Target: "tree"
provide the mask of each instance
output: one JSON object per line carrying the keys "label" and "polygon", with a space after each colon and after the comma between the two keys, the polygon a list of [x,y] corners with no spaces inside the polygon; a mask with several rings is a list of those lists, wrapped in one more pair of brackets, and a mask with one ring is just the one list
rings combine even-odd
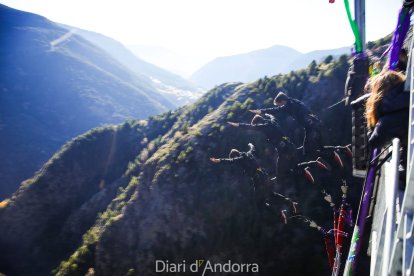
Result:
{"label": "tree", "polygon": [[265,92],[267,93],[272,92],[274,92],[275,89],[276,91],[276,81],[273,79],[272,79],[266,84],[265,88]]}
{"label": "tree", "polygon": [[328,64],[332,62],[333,60],[333,56],[331,55],[329,55],[325,58],[324,63],[327,64]]}
{"label": "tree", "polygon": [[315,60],[313,60],[309,65],[307,69],[309,75],[312,76],[317,76],[319,71],[318,68],[317,64]]}

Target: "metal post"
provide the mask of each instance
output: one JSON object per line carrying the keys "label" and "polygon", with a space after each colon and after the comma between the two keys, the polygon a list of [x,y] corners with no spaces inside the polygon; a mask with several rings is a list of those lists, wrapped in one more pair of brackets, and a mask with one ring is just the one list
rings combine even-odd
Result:
{"label": "metal post", "polygon": [[382,276],[388,276],[392,251],[394,240],[396,225],[396,199],[398,190],[399,176],[400,150],[400,141],[397,137],[393,141],[392,155],[390,167],[390,171],[389,182],[387,181],[384,183],[386,184],[385,191],[386,215],[386,221],[384,239],[384,247],[382,261]]}
{"label": "metal post", "polygon": [[365,24],[365,0],[355,0],[355,20],[359,29],[360,36],[362,48],[362,51],[365,52],[366,48],[366,43]]}

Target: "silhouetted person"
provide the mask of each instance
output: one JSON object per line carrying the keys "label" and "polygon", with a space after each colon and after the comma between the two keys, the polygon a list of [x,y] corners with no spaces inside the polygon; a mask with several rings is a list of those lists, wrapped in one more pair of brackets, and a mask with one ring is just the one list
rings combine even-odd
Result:
{"label": "silhouetted person", "polygon": [[275,97],[274,102],[275,107],[263,109],[255,110],[250,111],[257,114],[267,113],[275,116],[282,113],[287,114],[293,117],[300,125],[304,127],[305,131],[305,135],[303,143],[303,153],[310,157],[317,157],[317,151],[322,147],[321,126],[321,122],[317,116],[312,113],[308,107],[306,107],[304,103],[296,99],[291,98],[282,92],[279,92],[277,96]]}
{"label": "silhouetted person", "polygon": [[210,160],[214,163],[226,163],[235,164],[241,167],[246,174],[247,175],[251,177],[252,176],[256,173],[257,169],[260,168],[259,164],[255,156],[254,157],[255,147],[250,143],[247,145],[249,146],[249,150],[245,152],[240,151],[236,149],[232,149],[229,154],[229,158],[217,158],[211,157]]}
{"label": "silhouetted person", "polygon": [[276,166],[276,173],[278,179],[284,178],[291,177],[293,172],[292,168],[294,168],[299,161],[298,152],[296,147],[284,133],[274,116],[269,114],[265,114],[264,116],[256,115],[253,118],[250,124],[242,123],[238,123],[228,122],[231,126],[240,128],[245,129],[249,129],[256,130],[262,132],[266,136],[267,140],[275,149],[275,154],[274,158]]}
{"label": "silhouetted person", "polygon": [[249,149],[247,152],[242,152],[236,149],[232,149],[229,154],[229,158],[217,158],[211,157],[210,161],[217,164],[221,163],[228,164],[233,164],[237,165],[242,168],[245,174],[251,179],[253,186],[257,203],[263,207],[267,197],[271,194],[272,190],[272,186],[270,182],[270,179],[266,171],[262,168],[260,166],[254,154],[255,150],[254,144],[248,143]]}
{"label": "silhouetted person", "polygon": [[247,129],[256,130],[262,132],[266,137],[268,141],[274,146],[281,141],[282,137],[286,137],[286,135],[282,129],[274,116],[269,114],[264,114],[264,116],[256,115],[253,118],[250,124],[244,123],[240,123],[228,122],[228,124],[234,127],[238,127],[243,129]]}

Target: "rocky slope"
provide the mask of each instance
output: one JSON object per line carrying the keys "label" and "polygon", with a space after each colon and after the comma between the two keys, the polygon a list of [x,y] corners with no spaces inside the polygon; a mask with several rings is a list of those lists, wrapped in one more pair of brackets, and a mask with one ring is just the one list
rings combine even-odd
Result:
{"label": "rocky slope", "polygon": [[[118,126],[93,130],[69,143],[45,165],[39,173],[25,183],[13,197],[0,203],[0,271],[9,275],[47,275],[52,269],[58,275],[155,275],[155,260],[164,260],[180,263],[184,260],[190,262],[199,259],[221,262],[258,263],[262,275],[330,275],[321,235],[296,221],[285,225],[280,222],[278,214],[266,212],[261,219],[252,199],[252,192],[249,180],[238,167],[214,165],[207,159],[212,156],[226,156],[231,148],[246,149],[248,141],[255,144],[263,167],[273,174],[272,148],[260,134],[227,127],[226,120],[247,121],[252,117],[248,109],[271,105],[276,91],[283,90],[292,96],[303,100],[320,115],[325,124],[326,144],[345,144],[350,142],[350,111],[341,105],[329,110],[323,109],[341,99],[348,65],[347,58],[343,56],[329,63],[247,84],[231,83],[220,85],[193,104],[143,121],[131,121]],[[300,178],[292,186],[277,184],[275,190],[295,196],[301,203],[302,211],[328,228],[331,223],[330,208],[321,200],[319,191]],[[337,198],[339,190],[336,177],[319,175],[321,183]],[[355,195],[359,193],[359,186],[349,178],[349,183]],[[287,207],[281,202],[279,208]]]}

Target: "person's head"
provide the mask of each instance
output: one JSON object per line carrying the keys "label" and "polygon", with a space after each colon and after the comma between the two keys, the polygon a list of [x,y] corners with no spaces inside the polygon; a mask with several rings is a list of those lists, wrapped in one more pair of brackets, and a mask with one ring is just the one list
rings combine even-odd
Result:
{"label": "person's head", "polygon": [[286,104],[288,99],[290,98],[284,93],[283,92],[279,92],[275,98],[274,101],[274,105],[278,106],[282,106]]}
{"label": "person's head", "polygon": [[261,123],[265,121],[265,119],[261,116],[257,114],[257,115],[254,116],[251,121],[251,125],[255,125]]}
{"label": "person's head", "polygon": [[377,109],[379,103],[385,94],[386,94],[391,90],[405,81],[405,76],[401,73],[396,71],[389,70],[383,71],[379,74],[373,77],[372,78],[370,83],[371,93],[370,97],[367,99],[365,115],[366,117],[368,127],[373,128],[376,124],[378,120]]}
{"label": "person's head", "polygon": [[233,159],[232,158],[240,157],[241,155],[240,151],[236,149],[232,149],[229,154],[229,158]]}

